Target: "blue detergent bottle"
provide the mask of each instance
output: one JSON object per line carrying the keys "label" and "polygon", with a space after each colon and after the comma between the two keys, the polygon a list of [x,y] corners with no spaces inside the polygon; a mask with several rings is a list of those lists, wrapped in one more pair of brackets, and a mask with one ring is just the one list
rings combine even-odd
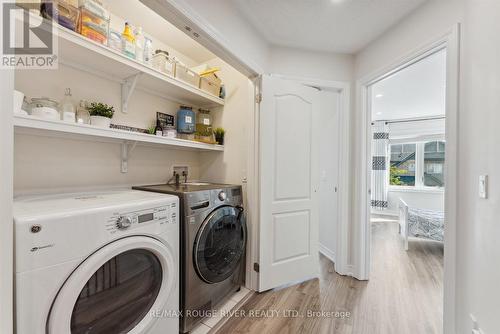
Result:
{"label": "blue detergent bottle", "polygon": [[185,106],[181,106],[177,113],[177,132],[180,133],[187,134],[191,134],[195,132],[195,114],[192,109],[192,107]]}

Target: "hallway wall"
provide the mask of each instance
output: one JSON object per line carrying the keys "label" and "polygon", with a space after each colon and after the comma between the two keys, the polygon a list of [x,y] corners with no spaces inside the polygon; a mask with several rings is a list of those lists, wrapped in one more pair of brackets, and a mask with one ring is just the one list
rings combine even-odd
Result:
{"label": "hallway wall", "polygon": [[[500,332],[500,291],[498,282],[500,281],[500,267],[497,262],[500,257],[499,237],[500,233],[499,217],[500,213],[500,158],[497,153],[500,140],[499,126],[500,122],[500,64],[498,60],[500,56],[500,45],[491,41],[497,41],[500,34],[500,2],[496,0],[466,0],[463,46],[462,85],[459,125],[459,167],[458,208],[457,273],[457,334],[471,334],[471,327],[470,313],[476,317],[482,330],[486,334]],[[478,177],[485,174],[489,174],[489,199],[480,199],[478,195]]]}
{"label": "hallway wall", "polygon": [[[464,23],[464,0],[429,0],[416,10],[369,45],[355,56],[355,80],[360,80],[384,69],[399,61],[416,50],[445,35],[458,23]],[[359,105],[354,105],[351,133],[351,150],[353,165],[357,168],[353,172],[355,176],[352,198],[352,212],[353,226],[350,251],[353,264],[357,263],[361,257],[361,249],[356,249],[360,232],[361,211],[358,204],[364,196],[360,191],[363,178],[365,177],[361,171],[360,167],[362,163],[362,142],[358,139],[363,137],[363,128],[357,125],[362,123],[362,116]],[[445,323],[450,329],[453,325],[449,318],[445,318]],[[460,334],[467,333],[463,327],[459,327]],[[463,322],[463,314],[458,314]],[[461,228],[457,221],[457,229]]]}

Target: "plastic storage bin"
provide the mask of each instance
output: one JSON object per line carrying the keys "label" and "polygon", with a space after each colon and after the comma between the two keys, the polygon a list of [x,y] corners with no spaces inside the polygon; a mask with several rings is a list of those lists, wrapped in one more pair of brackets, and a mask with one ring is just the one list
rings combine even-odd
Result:
{"label": "plastic storage bin", "polygon": [[85,9],[94,14],[104,19],[109,21],[110,19],[110,14],[108,10],[104,7],[102,2],[98,0],[79,0],[78,3],[78,7],[81,9]]}
{"label": "plastic storage bin", "polygon": [[50,2],[42,2],[40,9],[41,14],[44,18],[53,19],[57,18],[57,22],[61,25],[75,32],[77,29],[79,18],[79,12],[77,8],[73,6],[68,2],[64,0],[54,0]]}
{"label": "plastic storage bin", "polygon": [[200,84],[199,88],[202,90],[207,92],[215,96],[219,97],[220,89],[222,81],[214,74],[209,74],[211,75],[203,76],[200,79]]}
{"label": "plastic storage bin", "polygon": [[83,7],[80,7],[80,16],[79,33],[84,36],[97,42],[103,44],[107,44],[108,35],[109,31],[109,19],[99,16]]}
{"label": "plastic storage bin", "polygon": [[168,52],[161,50],[156,50],[154,56],[153,54],[152,64],[153,68],[161,72],[169,75],[174,76],[175,74],[176,63],[170,58]]}
{"label": "plastic storage bin", "polygon": [[180,80],[194,86],[198,88],[199,84],[200,76],[196,73],[185,66],[177,62],[175,72],[175,77]]}

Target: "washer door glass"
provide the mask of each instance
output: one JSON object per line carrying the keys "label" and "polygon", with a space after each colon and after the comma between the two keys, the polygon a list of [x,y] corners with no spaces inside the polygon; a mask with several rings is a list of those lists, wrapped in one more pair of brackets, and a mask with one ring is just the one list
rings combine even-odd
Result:
{"label": "washer door glass", "polygon": [[200,278],[209,283],[215,283],[223,281],[233,274],[238,267],[245,250],[246,236],[246,229],[242,213],[242,209],[229,206],[224,206],[215,210],[208,216],[199,229],[194,248],[194,260],[196,269]]}
{"label": "washer door glass", "polygon": [[110,259],[95,272],[87,282],[78,297],[71,316],[71,334],[88,333],[127,333],[137,325],[150,310],[158,295],[162,284],[162,265],[154,253],[144,249],[133,249],[122,253]]}

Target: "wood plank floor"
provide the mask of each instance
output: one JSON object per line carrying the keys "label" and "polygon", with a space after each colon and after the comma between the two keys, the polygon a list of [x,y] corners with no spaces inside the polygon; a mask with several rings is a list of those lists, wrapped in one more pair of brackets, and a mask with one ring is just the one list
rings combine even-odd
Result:
{"label": "wood plank floor", "polygon": [[[364,282],[348,277],[340,276],[334,272],[333,264],[324,256],[320,256],[320,277],[297,285],[253,295],[242,307],[239,316],[230,318],[217,332],[218,334],[235,333],[309,333],[362,334],[429,334],[442,333],[442,288],[443,266],[443,244],[431,241],[411,241],[409,252],[404,251],[402,242],[398,235],[398,225],[393,222],[379,220],[372,223],[372,264],[370,281]],[[314,315],[308,318],[308,310],[317,311],[349,312],[351,316],[342,318],[340,314],[329,316]],[[279,311],[273,316],[256,316],[256,311]],[[299,317],[288,318],[282,311],[295,310],[299,312]]]}

